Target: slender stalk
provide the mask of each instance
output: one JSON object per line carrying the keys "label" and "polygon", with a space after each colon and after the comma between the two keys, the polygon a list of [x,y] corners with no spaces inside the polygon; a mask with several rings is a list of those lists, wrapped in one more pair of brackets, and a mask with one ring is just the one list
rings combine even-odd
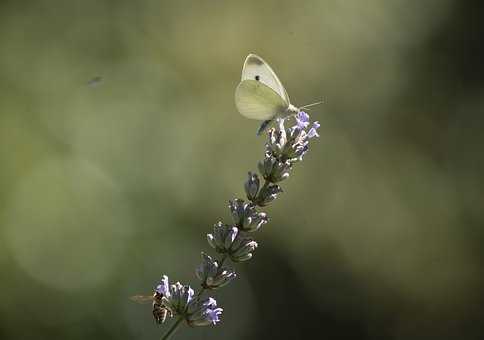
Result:
{"label": "slender stalk", "polygon": [[161,340],[168,340],[171,336],[178,328],[183,320],[183,318],[181,315],[178,319],[172,326],[165,334],[162,338]]}
{"label": "slender stalk", "polygon": [[266,180],[265,181],[256,198],[254,201],[254,202],[256,205],[260,205],[261,200],[261,196],[262,198],[265,191],[269,186],[271,183],[270,181]]}
{"label": "slender stalk", "polygon": [[198,293],[196,297],[197,301],[199,299],[206,289],[207,288],[202,287],[202,288]]}
{"label": "slender stalk", "polygon": [[220,267],[222,267],[223,263],[224,263],[228,256],[227,254],[223,254],[222,258],[220,260]]}

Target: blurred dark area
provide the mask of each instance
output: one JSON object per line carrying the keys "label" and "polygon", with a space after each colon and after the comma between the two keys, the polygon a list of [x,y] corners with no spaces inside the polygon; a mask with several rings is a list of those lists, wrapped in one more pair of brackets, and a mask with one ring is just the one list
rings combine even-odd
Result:
{"label": "blurred dark area", "polygon": [[253,260],[234,266],[239,275],[235,282],[213,294],[224,310],[222,323],[214,327],[196,328],[182,327],[172,339],[484,339],[484,155],[484,3],[477,1],[437,0],[422,1],[340,0],[212,2],[188,1],[42,1],[1,1],[0,8],[0,286],[3,296],[0,306],[0,339],[159,339],[169,326],[157,326],[152,319],[150,305],[137,305],[128,299],[135,294],[150,294],[163,274],[199,289],[194,272],[202,251],[214,254],[205,240],[216,221],[230,222],[227,200],[244,196],[243,181],[263,156],[264,138],[254,136],[259,124],[238,115],[233,98],[245,56],[254,51],[268,61],[284,83],[293,103],[300,106],[323,98],[324,103],[308,113],[321,123],[320,137],[282,185],[285,193],[267,209],[271,221],[255,236],[259,244]]}

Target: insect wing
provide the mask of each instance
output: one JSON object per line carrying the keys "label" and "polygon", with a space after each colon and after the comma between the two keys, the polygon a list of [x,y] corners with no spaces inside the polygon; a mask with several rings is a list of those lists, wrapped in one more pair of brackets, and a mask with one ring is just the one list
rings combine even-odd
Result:
{"label": "insect wing", "polygon": [[269,120],[279,113],[287,111],[288,105],[274,90],[262,83],[255,80],[243,80],[238,86],[235,93],[235,101],[238,111],[244,116],[251,119],[264,120]]}
{"label": "insect wing", "polygon": [[282,83],[267,62],[266,62],[260,57],[255,54],[249,54],[246,58],[242,71],[241,81],[248,80],[255,80],[261,82],[270,88],[278,94],[282,99],[289,106],[290,102],[289,97]]}

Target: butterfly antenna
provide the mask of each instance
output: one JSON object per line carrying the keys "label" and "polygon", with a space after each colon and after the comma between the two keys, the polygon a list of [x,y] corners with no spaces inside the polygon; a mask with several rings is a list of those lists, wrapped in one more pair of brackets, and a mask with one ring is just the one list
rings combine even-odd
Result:
{"label": "butterfly antenna", "polygon": [[306,109],[306,108],[321,104],[324,102],[322,101],[318,101],[320,102],[317,102],[305,105],[300,107],[299,109]]}

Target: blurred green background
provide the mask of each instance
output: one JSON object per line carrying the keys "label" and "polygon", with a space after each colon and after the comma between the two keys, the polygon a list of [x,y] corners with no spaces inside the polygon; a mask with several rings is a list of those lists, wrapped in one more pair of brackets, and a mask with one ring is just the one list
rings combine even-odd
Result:
{"label": "blurred green background", "polygon": [[[243,196],[243,181],[263,154],[264,139],[254,136],[259,124],[236,113],[233,96],[246,54],[256,52],[272,64],[297,106],[324,99],[325,103],[310,112],[321,123],[320,138],[283,186],[285,193],[267,210],[272,220],[256,236],[259,244],[252,262],[236,266],[240,279],[215,294],[224,311],[223,322],[216,327],[193,329],[182,327],[174,339],[430,339],[483,339],[484,230],[483,197],[484,60],[482,2],[449,0],[409,1],[400,0],[226,1],[52,1],[2,1],[0,5],[0,143],[0,339],[159,339],[166,328],[155,326],[149,305],[136,305],[127,298],[135,294],[149,294],[162,275],[198,286],[194,273],[201,251],[210,251],[204,236],[218,220],[229,221],[227,199]],[[99,83],[87,84],[96,77],[103,77]]]}

